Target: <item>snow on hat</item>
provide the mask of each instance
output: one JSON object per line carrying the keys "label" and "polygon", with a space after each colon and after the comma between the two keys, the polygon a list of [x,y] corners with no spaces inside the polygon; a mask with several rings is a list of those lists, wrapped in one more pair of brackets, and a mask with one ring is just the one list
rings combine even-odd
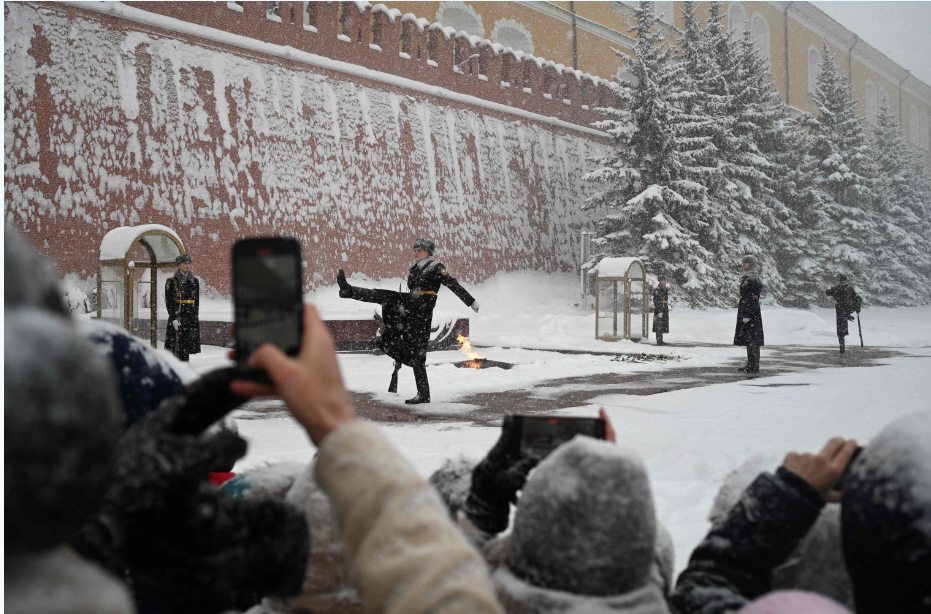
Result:
{"label": "snow on hat", "polygon": [[844,484],[841,512],[842,540],[845,562],[853,584],[857,612],[929,612],[931,609],[931,544],[931,411],[927,410],[898,419],[887,426],[873,439],[854,463]]}
{"label": "snow on hat", "polygon": [[743,257],[742,264],[746,264],[755,269],[758,265],[758,261],[756,257],[752,255],[748,255]]}
{"label": "snow on hat", "polygon": [[46,309],[64,315],[70,314],[63,301],[57,274],[51,262],[37,252],[18,232],[6,224],[4,232],[4,245],[5,307],[30,306]]}
{"label": "snow on hat", "polygon": [[419,238],[414,241],[413,248],[414,249],[420,248],[426,251],[432,255],[435,249],[435,243],[425,238]]}
{"label": "snow on hat", "polygon": [[776,591],[769,593],[745,606],[737,614],[851,614],[850,610],[831,600],[814,593],[794,590],[790,591]]}
{"label": "snow on hat", "polygon": [[108,358],[118,383],[127,427],[158,407],[160,403],[183,387],[182,380],[163,355],[159,354],[153,347],[119,326],[97,320],[81,318],[77,322],[78,329]]}
{"label": "snow on hat", "polygon": [[13,553],[39,551],[61,543],[95,511],[110,480],[122,418],[113,374],[104,357],[64,319],[48,312],[30,309],[6,309],[4,326],[5,424],[5,518],[6,550]]}
{"label": "snow on hat", "polygon": [[458,510],[462,509],[468,496],[471,487],[472,473],[477,463],[473,461],[461,457],[456,459],[447,459],[441,467],[431,475],[428,481],[438,493],[444,504],[454,518],[456,517]]}
{"label": "snow on hat", "polygon": [[613,443],[578,436],[561,446],[540,464],[525,485],[514,520],[512,550],[508,565],[517,576],[536,586],[578,594],[596,596],[624,594],[644,586],[649,580],[656,536],[656,518],[649,481],[642,461],[634,452]]}
{"label": "snow on hat", "polygon": [[178,265],[185,262],[192,262],[192,259],[190,255],[186,254],[182,254],[175,258],[175,264]]}

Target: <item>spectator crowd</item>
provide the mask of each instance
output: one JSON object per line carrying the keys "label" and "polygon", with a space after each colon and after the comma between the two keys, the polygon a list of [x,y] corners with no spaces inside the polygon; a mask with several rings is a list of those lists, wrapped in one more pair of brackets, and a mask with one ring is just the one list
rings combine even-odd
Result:
{"label": "spectator crowd", "polygon": [[[543,459],[514,457],[514,423],[505,417],[498,442],[479,463],[452,459],[425,481],[373,424],[356,417],[340,375],[333,341],[313,306],[305,306],[303,348],[294,358],[267,344],[250,356],[249,366],[269,372],[271,384],[237,380],[235,368],[219,369],[185,384],[157,352],[113,326],[75,322],[66,309],[53,267],[8,227],[4,239],[5,513],[5,607],[7,612],[97,613],[407,613],[507,612],[511,614],[621,613],[626,614],[884,614],[931,613],[931,411],[925,408],[891,423],[862,448],[855,441],[833,438],[818,453],[788,453],[782,461],[754,458],[728,476],[710,511],[711,528],[676,579],[672,538],[657,517],[648,473],[637,453],[616,443],[610,427],[605,441],[577,436]],[[318,449],[310,466],[286,464],[261,468],[219,483],[247,448],[226,415],[257,394],[279,396]]]}

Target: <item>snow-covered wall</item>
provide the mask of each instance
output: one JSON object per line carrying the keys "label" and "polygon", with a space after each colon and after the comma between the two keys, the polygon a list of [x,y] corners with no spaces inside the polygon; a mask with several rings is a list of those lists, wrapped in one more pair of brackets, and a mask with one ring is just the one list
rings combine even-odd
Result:
{"label": "snow-covered wall", "polygon": [[578,229],[589,223],[578,207],[590,188],[581,180],[593,158],[603,154],[608,142],[590,133],[498,110],[463,97],[439,96],[313,64],[271,55],[72,6],[50,3],[5,3],[5,217],[56,262],[62,275],[94,276],[99,243],[108,230],[121,225],[163,224],[176,230],[194,259],[196,272],[222,293],[229,292],[229,256],[233,241],[242,235],[293,234],[304,244],[306,288],[332,283],[337,267],[375,277],[398,277],[409,264],[412,237],[429,236],[454,274],[467,281],[480,281],[499,271],[521,269],[567,270],[578,262]]}

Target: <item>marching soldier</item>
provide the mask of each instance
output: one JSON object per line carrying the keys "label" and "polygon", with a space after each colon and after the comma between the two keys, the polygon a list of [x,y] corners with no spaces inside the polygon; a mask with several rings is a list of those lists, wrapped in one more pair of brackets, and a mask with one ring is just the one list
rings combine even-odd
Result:
{"label": "marching soldier", "polygon": [[734,341],[734,345],[743,345],[747,347],[748,364],[739,370],[748,373],[759,373],[760,347],[764,345],[764,334],[759,299],[763,286],[757,271],[758,264],[755,256],[745,256],[742,261],[742,267],[745,273],[740,282],[740,296]]}
{"label": "marching soldier", "polygon": [[848,282],[847,276],[839,273],[837,285],[826,290],[826,294],[835,299],[836,321],[838,341],[841,355],[845,353],[845,338],[848,334],[848,321],[854,320],[853,312],[859,313],[861,309],[862,299]]}
{"label": "marching soldier", "polygon": [[[377,341],[378,346],[396,361],[396,373],[402,363],[413,367],[417,389],[417,396],[407,400],[407,404],[430,403],[430,391],[425,362],[432,324],[432,316],[440,286],[445,285],[468,306],[478,313],[479,304],[448,272],[443,264],[433,258],[434,242],[421,238],[413,243],[414,263],[410,269],[407,283],[410,293],[402,293],[386,290],[375,290],[352,287],[346,280],[344,270],[339,270],[337,276],[340,297],[375,303],[382,305],[385,328],[381,337]],[[396,389],[396,380],[392,380],[392,388]]]}
{"label": "marching soldier", "polygon": [[661,275],[658,279],[660,284],[654,289],[652,297],[654,313],[654,320],[652,330],[656,335],[656,345],[659,346],[665,345],[662,334],[669,333],[668,293],[666,277]]}
{"label": "marching soldier", "polygon": [[188,361],[190,354],[200,353],[199,306],[199,282],[191,272],[192,266],[192,257],[184,253],[176,258],[178,269],[174,275],[168,278],[165,287],[165,304],[169,315],[166,331],[165,349],[169,350],[182,361]]}

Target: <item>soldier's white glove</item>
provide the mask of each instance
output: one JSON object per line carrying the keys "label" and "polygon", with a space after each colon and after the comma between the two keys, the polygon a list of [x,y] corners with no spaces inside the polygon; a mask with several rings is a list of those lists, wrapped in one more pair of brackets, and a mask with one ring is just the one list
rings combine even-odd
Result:
{"label": "soldier's white glove", "polygon": [[751,318],[743,318],[742,321],[744,324],[749,323],[750,319]]}
{"label": "soldier's white glove", "polygon": [[474,310],[473,311],[477,313],[479,312],[479,306],[480,308],[478,301],[474,301],[470,307]]}
{"label": "soldier's white glove", "polygon": [[176,319],[171,322],[172,326],[177,330],[175,331],[179,330],[180,326],[180,321]]}

